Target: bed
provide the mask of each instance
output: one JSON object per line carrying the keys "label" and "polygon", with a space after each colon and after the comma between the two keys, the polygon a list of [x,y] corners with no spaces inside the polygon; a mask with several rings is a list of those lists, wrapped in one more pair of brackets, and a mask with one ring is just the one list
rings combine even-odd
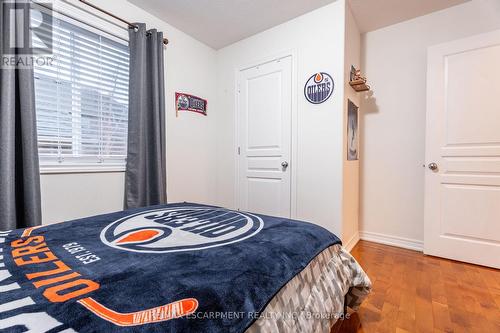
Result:
{"label": "bed", "polygon": [[0,232],[0,331],[5,332],[229,332],[328,332],[349,314],[347,307],[356,310],[371,290],[371,282],[355,260],[342,248],[340,240],[333,234],[314,224],[190,203],[178,203],[117,212],[46,226]]}

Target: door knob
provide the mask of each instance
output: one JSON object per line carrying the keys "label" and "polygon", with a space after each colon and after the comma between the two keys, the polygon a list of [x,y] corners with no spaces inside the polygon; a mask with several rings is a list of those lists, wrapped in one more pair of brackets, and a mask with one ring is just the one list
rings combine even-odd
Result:
{"label": "door knob", "polygon": [[435,163],[433,162],[429,164],[428,167],[429,169],[433,171],[437,171],[438,169],[438,165]]}
{"label": "door knob", "polygon": [[281,166],[284,168],[282,169],[286,169],[288,166],[289,165],[287,161],[283,161],[281,164]]}

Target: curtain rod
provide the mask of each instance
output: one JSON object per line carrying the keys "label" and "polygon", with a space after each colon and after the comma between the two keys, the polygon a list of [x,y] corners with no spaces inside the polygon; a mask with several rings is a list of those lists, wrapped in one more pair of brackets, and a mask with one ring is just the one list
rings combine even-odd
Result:
{"label": "curtain rod", "polygon": [[[130,28],[138,29],[137,28],[139,27],[124,19],[117,16],[108,11],[101,8],[85,0],[78,0],[82,3],[113,18],[125,24]],[[166,45],[169,43],[169,40],[166,38],[163,39],[163,44]]]}

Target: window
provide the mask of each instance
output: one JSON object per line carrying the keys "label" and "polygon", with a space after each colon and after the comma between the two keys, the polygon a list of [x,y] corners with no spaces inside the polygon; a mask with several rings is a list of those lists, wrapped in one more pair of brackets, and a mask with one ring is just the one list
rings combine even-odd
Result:
{"label": "window", "polygon": [[[127,43],[102,33],[96,33],[95,30],[80,23],[53,17],[53,66],[35,66],[35,96],[38,138],[38,147],[41,167],[62,166],[74,167],[110,166],[124,166],[126,157],[127,140],[129,51]],[[31,16],[32,24],[37,26],[41,17]],[[33,40],[33,46],[37,47],[37,41]]]}

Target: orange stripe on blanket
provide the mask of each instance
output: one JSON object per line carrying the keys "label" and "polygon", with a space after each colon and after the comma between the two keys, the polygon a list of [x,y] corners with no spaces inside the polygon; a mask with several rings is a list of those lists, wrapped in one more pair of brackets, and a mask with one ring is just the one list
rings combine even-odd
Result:
{"label": "orange stripe on blanket", "polygon": [[184,299],[160,306],[140,311],[129,313],[119,313],[108,308],[93,299],[93,298],[89,297],[78,301],[78,302],[93,313],[98,316],[118,326],[134,326],[160,322],[169,320],[192,314],[198,307],[198,302],[195,298]]}
{"label": "orange stripe on blanket", "polygon": [[34,227],[26,228],[23,232],[21,236],[22,237],[26,237],[30,236],[32,231],[41,227],[42,226],[36,226]]}

